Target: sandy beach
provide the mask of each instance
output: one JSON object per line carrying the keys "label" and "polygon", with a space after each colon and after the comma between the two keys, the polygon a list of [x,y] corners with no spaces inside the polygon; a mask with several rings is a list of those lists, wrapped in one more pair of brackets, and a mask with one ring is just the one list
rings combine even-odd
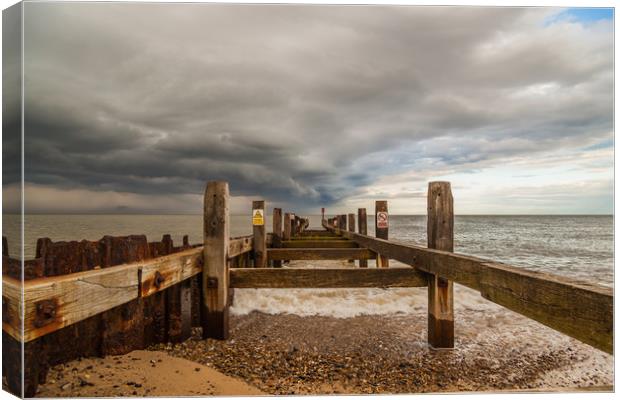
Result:
{"label": "sandy beach", "polygon": [[40,387],[38,396],[114,396],[299,394],[360,394],[529,390],[533,391],[584,390],[611,391],[613,383],[613,357],[524,317],[489,302],[470,289],[455,284],[455,327],[456,341],[454,350],[433,350],[426,345],[426,289],[268,290],[236,290],[231,315],[231,339],[225,342],[201,339],[201,328],[194,328],[192,338],[183,343],[154,345],[146,351],[136,351],[124,356],[79,360],[52,369],[45,384]]}
{"label": "sandy beach", "polygon": [[222,396],[231,395],[244,396],[265,394],[258,389],[238,379],[227,376],[209,367],[187,360],[170,356],[163,352],[138,350],[121,356],[111,356],[103,358],[86,358],[53,367],[48,374],[47,382],[39,387],[37,397],[99,397],[162,396]]}

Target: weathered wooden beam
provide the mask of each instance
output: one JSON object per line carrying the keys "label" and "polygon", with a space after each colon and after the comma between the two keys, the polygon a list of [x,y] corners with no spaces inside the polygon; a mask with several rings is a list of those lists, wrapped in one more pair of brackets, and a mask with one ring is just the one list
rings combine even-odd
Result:
{"label": "weathered wooden beam", "polygon": [[383,288],[390,287],[427,287],[427,275],[412,268],[370,269],[334,268],[327,268],[313,269],[307,268],[275,269],[264,268],[260,269],[230,269],[230,284],[232,288],[360,288],[379,287]]}
{"label": "weathered wooden beam", "polygon": [[[378,238],[388,240],[389,225],[388,210],[388,205],[387,201],[380,200],[375,202],[375,236]],[[389,267],[389,256],[383,254],[379,254],[377,258],[377,267],[384,268]]]}
{"label": "weathered wooden beam", "polygon": [[357,248],[359,247],[355,242],[347,240],[294,240],[290,241],[284,241],[280,244],[282,248]]}
{"label": "weathered wooden beam", "polygon": [[[367,234],[367,218],[366,209],[364,208],[358,208],[358,212],[357,216],[358,220],[358,233],[365,235]],[[360,268],[367,268],[368,264],[367,260],[360,260],[359,259],[358,264]]]}
{"label": "weathered wooden beam", "polygon": [[253,247],[253,236],[247,236],[232,238],[229,241],[228,258],[231,259],[245,253],[252,251]]}
{"label": "weathered wooden beam", "polygon": [[537,321],[552,328],[609,353],[613,353],[613,290],[607,287],[587,283],[555,275],[528,270],[475,257],[389,241],[340,230],[326,224],[326,228],[356,242],[361,246],[427,272],[480,291],[481,295],[489,300]]}
{"label": "weathered wooden beam", "polygon": [[[427,339],[430,346],[434,348],[454,348],[454,320],[453,297],[453,282],[436,275],[431,275],[428,284],[428,334]],[[430,182],[428,187],[427,204],[427,247],[450,252],[453,252],[454,224],[453,199],[449,182]]]}
{"label": "weathered wooden beam", "polygon": [[[348,216],[348,230],[352,232],[355,232],[355,214],[353,213],[349,213]],[[350,263],[354,263],[356,261],[352,259],[351,259],[347,261]]]}
{"label": "weathered wooden beam", "polygon": [[297,235],[297,221],[298,221],[295,214],[293,213],[290,214],[291,218],[291,235],[293,236]]}
{"label": "weathered wooden beam", "polygon": [[291,223],[292,219],[290,213],[286,213],[284,214],[283,227],[283,240],[290,240],[292,235],[292,227]]}
{"label": "weathered wooden beam", "polygon": [[[202,248],[193,248],[178,253],[123,265],[25,281],[23,285],[24,291],[25,306],[21,305],[20,281],[9,277],[3,276],[3,300],[7,314],[3,319],[3,330],[18,340],[27,342],[123,304],[140,297],[146,297],[192,277],[202,271]],[[20,333],[21,318],[19,312],[20,307],[24,307],[24,335]]]}
{"label": "weathered wooden beam", "polygon": [[308,240],[311,241],[346,241],[347,239],[340,236],[335,235],[333,236],[297,236],[291,237],[291,240],[300,241]]}
{"label": "weathered wooden beam", "polygon": [[224,340],[229,337],[228,260],[230,222],[229,207],[229,188],[227,182],[213,181],[207,184],[204,199],[204,261],[202,289],[203,297],[203,312],[201,312],[203,333],[203,337]]}
{"label": "weathered wooden beam", "polygon": [[348,229],[349,231],[354,232],[356,231],[355,226],[355,214],[353,213],[349,213],[348,216]]}
{"label": "weathered wooden beam", "polygon": [[267,253],[268,259],[275,260],[337,260],[342,259],[346,260],[351,259],[373,259],[376,255],[367,249],[359,248],[346,249],[332,248],[295,249],[289,249],[283,248],[281,249],[268,249]]}
{"label": "weathered wooden beam", "polygon": [[346,230],[347,228],[347,215],[345,214],[341,214],[343,215],[339,215],[339,225],[340,229]]}
{"label": "weathered wooden beam", "polygon": [[333,233],[326,230],[303,230],[305,231],[299,233],[298,236],[318,236],[331,237],[338,236]]}
{"label": "weathered wooden beam", "polygon": [[252,206],[252,219],[253,233],[254,267],[258,267],[260,268],[265,267],[267,261],[265,256],[266,248],[267,248],[266,243],[265,216],[264,215],[265,203],[262,199],[257,201],[253,201]]}

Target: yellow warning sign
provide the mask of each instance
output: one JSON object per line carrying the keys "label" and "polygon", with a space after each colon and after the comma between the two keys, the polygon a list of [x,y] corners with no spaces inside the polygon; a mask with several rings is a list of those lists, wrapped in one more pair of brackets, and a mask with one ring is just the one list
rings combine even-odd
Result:
{"label": "yellow warning sign", "polygon": [[264,221],[263,210],[261,209],[254,209],[252,213],[252,224],[255,226],[260,226],[264,225]]}

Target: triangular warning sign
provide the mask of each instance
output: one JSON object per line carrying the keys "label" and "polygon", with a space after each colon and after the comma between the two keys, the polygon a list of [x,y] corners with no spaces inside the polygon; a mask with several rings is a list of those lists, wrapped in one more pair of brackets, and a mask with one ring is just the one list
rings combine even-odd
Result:
{"label": "triangular warning sign", "polygon": [[261,209],[254,209],[252,215],[252,224],[255,225],[264,225],[263,210]]}

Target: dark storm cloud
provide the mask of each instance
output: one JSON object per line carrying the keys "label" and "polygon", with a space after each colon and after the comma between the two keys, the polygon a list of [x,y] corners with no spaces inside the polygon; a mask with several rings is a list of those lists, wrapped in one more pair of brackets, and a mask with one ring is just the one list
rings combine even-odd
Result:
{"label": "dark storm cloud", "polygon": [[25,7],[26,149],[26,180],[34,184],[77,189],[156,195],[201,193],[206,180],[221,179],[230,181],[233,195],[261,195],[269,200],[310,206],[333,203],[356,194],[376,179],[412,169],[429,176],[435,167],[471,169],[511,156],[530,155],[553,148],[574,148],[610,138],[612,105],[612,33],[605,26],[587,29],[576,22],[542,26],[548,9],[382,7],[251,5],[80,3],[27,3]]}

